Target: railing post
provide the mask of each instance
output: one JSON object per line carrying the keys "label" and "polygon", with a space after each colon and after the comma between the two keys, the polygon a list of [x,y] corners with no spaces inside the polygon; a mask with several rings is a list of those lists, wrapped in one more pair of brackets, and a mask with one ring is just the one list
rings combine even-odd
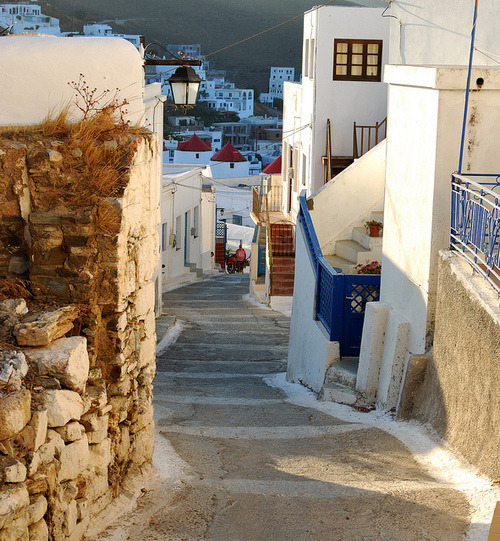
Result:
{"label": "railing post", "polygon": [[344,305],[344,275],[338,274],[333,277],[333,289],[332,296],[333,294],[331,320],[330,341],[336,341],[340,342],[342,339],[342,329]]}

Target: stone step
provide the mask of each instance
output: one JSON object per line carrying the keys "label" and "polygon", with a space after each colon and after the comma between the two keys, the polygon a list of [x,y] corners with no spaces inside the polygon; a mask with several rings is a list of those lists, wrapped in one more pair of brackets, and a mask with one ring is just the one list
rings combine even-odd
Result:
{"label": "stone step", "polygon": [[370,237],[366,232],[365,228],[360,226],[353,229],[352,240],[358,243],[365,248],[369,250],[372,250],[376,248],[381,248],[382,244],[382,237]]}
{"label": "stone step", "polygon": [[364,263],[367,257],[369,258],[369,250],[368,250],[356,241],[350,240],[340,240],[335,243],[335,255],[339,256],[351,262],[355,265],[360,263]]}
{"label": "stone step", "polygon": [[317,398],[322,401],[333,402],[349,405],[355,405],[358,399],[358,396],[354,388],[344,385],[336,383],[325,383]]}
{"label": "stone step", "polygon": [[371,214],[371,219],[374,220],[384,223],[384,212],[382,211],[373,211]]}
{"label": "stone step", "polygon": [[355,265],[354,262],[341,257],[335,254],[329,255],[324,255],[325,258],[332,267],[341,269],[343,274],[349,274],[356,273],[354,269]]}

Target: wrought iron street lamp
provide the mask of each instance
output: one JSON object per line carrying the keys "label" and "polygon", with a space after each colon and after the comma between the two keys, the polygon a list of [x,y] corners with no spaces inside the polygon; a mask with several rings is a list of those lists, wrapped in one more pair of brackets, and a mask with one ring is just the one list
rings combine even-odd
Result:
{"label": "wrought iron street lamp", "polygon": [[169,81],[172,92],[174,105],[187,108],[195,105],[196,103],[200,87],[201,79],[192,67],[186,66],[180,66],[170,78]]}
{"label": "wrought iron street lamp", "polygon": [[[202,80],[191,66],[202,66],[202,60],[193,58],[179,57],[174,55],[159,43],[154,42],[147,45],[144,50],[145,65],[179,66],[169,80],[172,92],[174,104],[179,107],[186,109],[195,105],[197,100],[200,86]],[[148,52],[148,48],[152,46],[157,46],[164,50],[172,58],[160,58],[156,55]]]}

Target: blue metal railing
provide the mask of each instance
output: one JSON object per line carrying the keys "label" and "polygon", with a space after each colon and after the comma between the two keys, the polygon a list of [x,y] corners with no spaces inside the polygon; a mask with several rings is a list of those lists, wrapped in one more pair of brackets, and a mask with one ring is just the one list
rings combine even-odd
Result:
{"label": "blue metal railing", "polygon": [[313,264],[317,280],[316,317],[323,324],[329,335],[331,340],[340,340],[342,329],[342,308],[343,298],[343,286],[342,277],[328,262],[323,256],[316,234],[308,208],[304,189],[299,198],[299,210],[298,217],[303,229]]}
{"label": "blue metal railing", "polygon": [[[452,174],[451,220],[451,231],[450,246],[460,254],[479,274],[485,278],[500,296],[500,190],[499,175],[485,175],[471,174],[470,176],[483,178],[485,182],[480,182],[458,174]],[[488,182],[490,176],[492,181]]]}

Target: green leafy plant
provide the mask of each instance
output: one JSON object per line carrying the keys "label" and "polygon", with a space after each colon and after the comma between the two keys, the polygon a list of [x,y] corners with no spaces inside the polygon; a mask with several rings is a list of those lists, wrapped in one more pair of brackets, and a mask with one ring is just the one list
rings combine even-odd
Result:
{"label": "green leafy plant", "polygon": [[367,232],[368,234],[370,231],[370,227],[375,227],[382,231],[383,227],[383,223],[375,220],[368,220],[370,221],[366,221],[364,225]]}

